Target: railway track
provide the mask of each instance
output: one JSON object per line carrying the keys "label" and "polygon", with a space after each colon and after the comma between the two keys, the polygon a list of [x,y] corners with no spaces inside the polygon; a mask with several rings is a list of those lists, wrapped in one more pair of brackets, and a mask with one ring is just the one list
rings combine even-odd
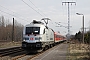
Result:
{"label": "railway track", "polygon": [[[33,53],[28,53],[18,56],[11,58],[11,60],[21,60],[19,59],[26,60],[30,60],[35,57],[49,50],[49,49],[46,50],[41,52]],[[29,55],[29,56],[28,57],[28,55]]]}
{"label": "railway track", "polygon": [[[27,52],[21,55],[11,58],[11,60],[21,60],[19,59],[26,60],[30,60],[35,57],[49,50],[48,48],[47,50],[39,52],[27,53]],[[51,47],[50,49],[52,49]],[[26,57],[26,58],[25,59],[25,57]]]}
{"label": "railway track", "polygon": [[[10,59],[13,60],[17,60],[22,59],[23,60],[24,57],[24,60],[29,60],[37,56],[42,53],[44,52],[39,52],[41,53],[30,53],[32,54],[28,53],[24,54]],[[28,55],[29,55],[29,56],[28,57]],[[26,58],[25,59],[25,57],[26,57]]]}
{"label": "railway track", "polygon": [[[13,60],[21,60],[19,59],[26,60],[30,60],[35,57],[43,53],[44,53],[49,50],[57,46],[58,44],[57,45],[44,51],[35,53],[28,53],[25,51],[20,47],[11,48],[7,49],[0,50],[0,57],[8,56],[11,57],[6,59]],[[3,59],[2,57],[1,59]],[[61,44],[62,44],[62,43],[61,42]]]}
{"label": "railway track", "polygon": [[[35,57],[46,52],[47,51],[52,50],[52,49],[57,47],[59,44],[57,44],[57,45],[44,51],[39,52],[35,53],[29,53],[21,55],[18,56],[11,59],[12,60],[31,60]],[[60,44],[62,44],[61,42]],[[64,43],[63,42],[63,44],[64,44]]]}
{"label": "railway track", "polygon": [[21,47],[16,47],[12,48],[4,49],[0,50],[0,57],[8,56],[9,55],[13,54],[24,51]]}
{"label": "railway track", "polygon": [[[32,54],[28,53],[20,47],[15,47],[13,48],[4,49],[0,50],[0,59],[4,60],[3,59],[6,57],[4,56],[10,56],[10,58],[8,58],[6,59],[13,60],[17,60],[28,55],[29,55],[29,58],[25,59],[28,60],[44,52],[36,53],[30,53]],[[11,56],[12,56],[13,57],[11,57]]]}

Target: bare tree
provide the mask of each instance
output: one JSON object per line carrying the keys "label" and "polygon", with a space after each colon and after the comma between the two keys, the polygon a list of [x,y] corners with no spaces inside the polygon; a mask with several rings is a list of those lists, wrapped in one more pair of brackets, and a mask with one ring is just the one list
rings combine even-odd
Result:
{"label": "bare tree", "polygon": [[[1,16],[0,19],[0,40],[5,41],[12,41],[12,29],[13,25],[11,24],[10,23],[9,19],[7,19],[5,20],[4,16]],[[22,37],[23,25],[19,23],[15,20],[14,33],[14,41],[21,41],[22,39]],[[5,21],[6,21],[6,22],[5,23]]]}

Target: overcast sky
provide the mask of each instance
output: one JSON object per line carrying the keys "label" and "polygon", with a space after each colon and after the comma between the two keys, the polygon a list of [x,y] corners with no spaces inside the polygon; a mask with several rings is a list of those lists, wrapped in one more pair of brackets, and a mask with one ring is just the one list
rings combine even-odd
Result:
{"label": "overcast sky", "polygon": [[85,27],[89,27],[90,25],[90,0],[0,0],[0,16],[4,15],[3,16],[7,19],[11,19],[9,20],[12,21],[13,16],[15,19],[16,20],[22,24],[24,25],[28,24],[35,19],[38,20],[42,20],[40,19],[47,17],[45,18],[49,18],[52,20],[48,22],[50,23],[47,25],[55,31],[60,31],[61,34],[67,34],[68,29],[64,27],[55,27],[58,25],[54,23],[57,22],[61,22],[60,24],[64,26],[68,26],[68,16],[67,18],[68,12],[68,7],[67,9],[68,5],[66,4],[67,5],[63,4],[62,6],[62,2],[67,2],[65,1],[72,2],[76,2],[76,6],[75,4],[70,4],[70,27],[71,25],[70,29],[70,33],[73,34],[74,34],[82,29],[79,28],[82,28],[82,16],[76,15],[77,12],[83,14],[84,14],[85,20]]}

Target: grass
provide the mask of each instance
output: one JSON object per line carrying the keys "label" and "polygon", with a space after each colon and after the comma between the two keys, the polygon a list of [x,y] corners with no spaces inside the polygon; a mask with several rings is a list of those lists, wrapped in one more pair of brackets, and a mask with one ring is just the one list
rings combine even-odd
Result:
{"label": "grass", "polygon": [[90,60],[90,45],[86,44],[74,43],[69,43],[68,54],[67,60]]}
{"label": "grass", "polygon": [[90,47],[88,44],[81,44],[75,43],[77,44],[70,44],[69,49],[69,53],[68,60],[90,60],[90,49],[89,51]]}
{"label": "grass", "polygon": [[2,42],[4,43],[0,42],[0,48],[4,48],[17,46],[21,46],[21,42]]}

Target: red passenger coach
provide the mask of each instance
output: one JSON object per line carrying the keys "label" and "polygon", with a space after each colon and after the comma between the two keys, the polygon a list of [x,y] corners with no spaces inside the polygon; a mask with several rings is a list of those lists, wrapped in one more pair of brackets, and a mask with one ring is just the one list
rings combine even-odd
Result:
{"label": "red passenger coach", "polygon": [[56,43],[66,40],[66,38],[58,33],[54,32],[54,37],[55,43]]}

